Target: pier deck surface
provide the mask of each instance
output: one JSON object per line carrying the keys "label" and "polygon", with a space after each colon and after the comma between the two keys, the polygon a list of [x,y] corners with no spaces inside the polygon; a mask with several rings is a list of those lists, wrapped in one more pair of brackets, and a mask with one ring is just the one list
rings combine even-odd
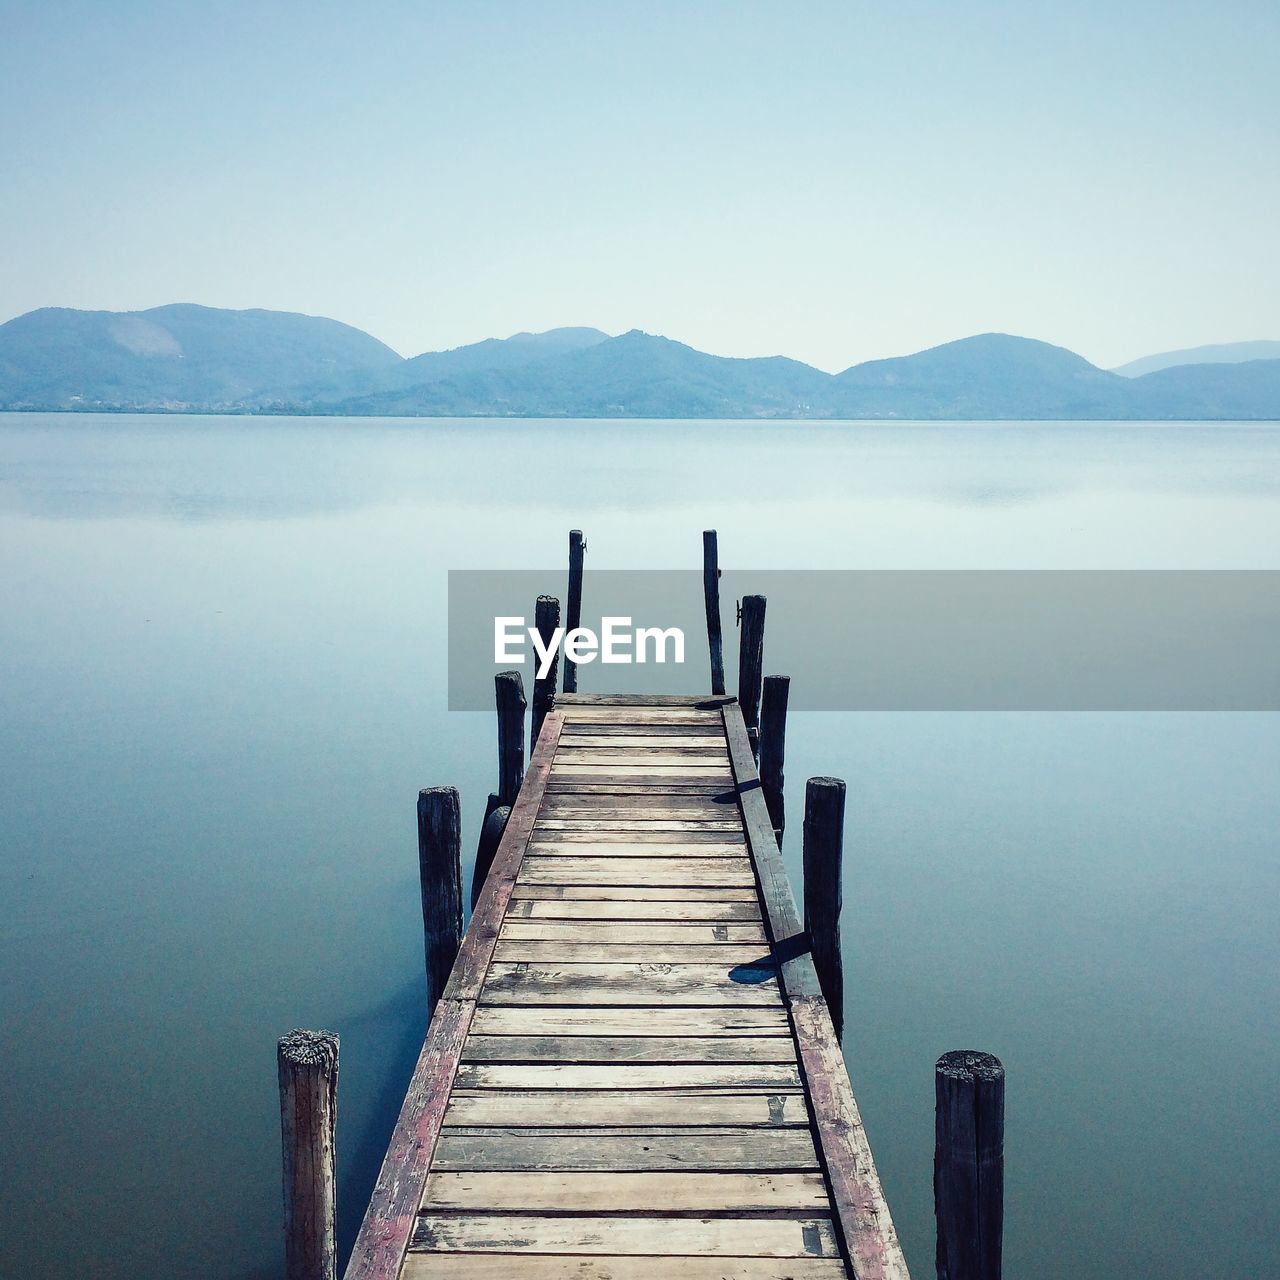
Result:
{"label": "pier deck surface", "polygon": [[907,1274],[771,829],[741,713],[733,699],[563,697],[548,717],[448,986],[436,1012],[346,1275],[349,1280],[666,1280],[906,1280]]}

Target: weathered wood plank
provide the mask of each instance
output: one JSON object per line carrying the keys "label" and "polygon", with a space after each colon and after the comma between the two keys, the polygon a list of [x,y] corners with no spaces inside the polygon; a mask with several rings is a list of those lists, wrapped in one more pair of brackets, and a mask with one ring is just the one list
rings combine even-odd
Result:
{"label": "weathered wood plank", "polygon": [[434,1168],[440,1170],[471,1170],[648,1171],[671,1170],[810,1171],[819,1167],[811,1135],[806,1128],[752,1128],[707,1130],[679,1129],[669,1133],[587,1130],[544,1132],[536,1129],[502,1130],[477,1136],[445,1127],[436,1145]]}
{"label": "weathered wood plank", "polygon": [[846,1069],[822,993],[762,795],[741,714],[734,708],[725,708],[724,721],[749,843],[760,881],[766,925],[776,954],[782,955],[781,985],[791,1011],[806,1083],[813,1107],[818,1139],[826,1163],[841,1233],[859,1280],[907,1280],[908,1273],[859,1116]]}
{"label": "weathered wood plank", "polygon": [[613,793],[593,790],[583,792],[557,784],[557,789],[550,789],[545,793],[542,811],[545,816],[555,818],[591,815],[600,817],[627,816],[659,820],[706,816],[727,821],[736,821],[740,818],[736,795],[732,789],[705,793],[670,793],[663,791],[644,790],[641,794],[632,788]]}
{"label": "weathered wood plank", "polygon": [[[718,901],[714,900],[658,901],[648,897],[607,900],[602,897],[589,899],[574,899],[558,897],[545,899],[522,898],[512,902],[509,918],[522,919],[549,919],[699,921],[739,922],[761,920],[760,910],[753,901]],[[715,897],[728,897],[730,887],[721,889]]]}
{"label": "weathered wood plank", "polygon": [[481,898],[432,1021],[346,1273],[347,1280],[395,1280],[408,1242],[413,1216],[431,1160],[453,1078],[481,986],[538,811],[564,719],[554,711],[547,716],[522,787],[501,840]]}
{"label": "weathered wood plank", "polygon": [[453,1094],[444,1121],[446,1128],[491,1127],[504,1131],[561,1126],[569,1133],[585,1127],[651,1133],[661,1126],[669,1135],[685,1128],[700,1130],[687,1138],[690,1142],[729,1126],[773,1129],[802,1128],[808,1138],[809,1114],[803,1093],[735,1093],[725,1090],[703,1090],[686,1093],[626,1093],[579,1092],[567,1091],[529,1092],[485,1091]]}
{"label": "weathered wood plank", "polygon": [[794,1063],[713,1063],[607,1064],[553,1063],[520,1064],[504,1063],[461,1062],[455,1076],[455,1088],[517,1090],[560,1089],[626,1091],[685,1091],[705,1087],[776,1091],[801,1089],[798,1067]]}
{"label": "weathered wood plank", "polygon": [[719,712],[685,707],[642,707],[630,708],[614,706],[582,706],[574,704],[565,704],[563,709],[567,718],[576,724],[606,724],[692,726],[699,726],[709,729],[715,726]]}
{"label": "weathered wood plank", "polygon": [[649,750],[697,751],[724,755],[725,742],[721,725],[708,732],[692,730],[660,734],[628,733],[615,730],[611,732],[590,732],[591,726],[575,726],[572,732],[563,736],[563,746],[568,749],[620,750],[624,751]]}
{"label": "weathered wood plank", "polygon": [[829,1214],[829,1198],[823,1177],[814,1173],[571,1172],[436,1172],[428,1177],[422,1205],[425,1211],[604,1213],[683,1215],[711,1214],[728,1215],[777,1211]]}
{"label": "weathered wood plank", "polygon": [[629,778],[647,778],[656,782],[665,778],[685,778],[690,781],[713,781],[728,787],[733,779],[722,759],[700,765],[683,762],[667,764],[640,759],[631,764],[617,764],[609,760],[587,760],[581,763],[557,763],[553,771],[553,777],[582,782],[612,782]]}
{"label": "weathered wood plank", "polygon": [[702,833],[725,832],[742,833],[741,823],[736,814],[727,815],[714,811],[672,811],[680,815],[660,818],[633,816],[643,814],[645,810],[617,811],[587,810],[592,816],[549,816],[562,811],[543,811],[535,829],[537,833],[557,831],[583,833],[610,831],[650,835],[672,833]]}
{"label": "weathered wood plank", "polygon": [[778,1007],[689,1009],[658,1006],[619,1009],[606,1007],[562,1008],[551,1006],[488,1006],[481,1003],[473,1016],[472,1035],[591,1036],[659,1036],[738,1037],[784,1036],[791,1041],[791,1027],[785,1011]]}
{"label": "weathered wood plank", "polygon": [[561,1035],[550,1036],[478,1035],[473,1032],[464,1044],[463,1061],[643,1063],[717,1062],[766,1062],[795,1064],[796,1050],[790,1035],[741,1036]]}
{"label": "weathered wood plank", "polygon": [[[771,1004],[781,1000],[775,971],[764,968],[743,972],[707,965],[647,965],[625,964],[601,965],[586,973],[586,966],[555,967],[529,964],[493,963],[484,986],[484,1000],[489,1003],[537,1000],[567,1004],[639,1004],[666,1003],[687,1005],[746,1004]],[[730,972],[740,975],[740,981],[729,977]]]}
{"label": "weathered wood plank", "polygon": [[847,1275],[843,1261],[836,1258],[755,1258],[716,1256],[583,1256],[491,1253],[481,1254],[411,1252],[406,1259],[403,1280],[536,1280],[840,1280]]}
{"label": "weathered wood plank", "polygon": [[624,721],[595,722],[585,721],[573,721],[564,725],[564,735],[567,741],[576,741],[584,737],[596,737],[609,740],[630,737],[644,743],[659,739],[680,739],[692,742],[724,742],[724,725],[710,717],[706,723],[670,724],[628,723]]}
{"label": "weathered wood plank", "polygon": [[670,747],[633,750],[564,747],[558,754],[557,765],[597,765],[610,770],[617,766],[677,766],[693,768],[716,767],[727,770],[727,757],[722,744],[715,750]]}
{"label": "weathered wood plank", "polygon": [[717,779],[708,781],[689,778],[623,779],[598,774],[584,777],[559,777],[549,780],[546,791],[548,798],[599,796],[625,797],[652,807],[687,803],[690,796],[701,802],[733,802],[736,798],[732,784]]}
{"label": "weathered wood plank", "polygon": [[825,1001],[820,993],[791,998],[792,1018],[819,1139],[844,1240],[858,1280],[909,1280],[909,1276]]}
{"label": "weathered wood plank", "polygon": [[829,1218],[704,1218],[487,1215],[444,1215],[427,1213],[421,1216],[413,1238],[413,1250],[444,1252],[516,1252],[583,1254],[641,1254],[746,1255],[780,1257],[838,1257],[839,1250]]}
{"label": "weathered wood plank", "polygon": [[768,960],[768,949],[765,943],[708,943],[703,945],[679,942],[670,944],[651,942],[628,943],[611,941],[586,943],[557,940],[505,940],[501,936],[493,956],[494,961],[592,965],[603,963],[638,962],[662,964],[683,963],[705,963],[729,968]]}
{"label": "weathered wood plank", "polygon": [[748,985],[726,981],[718,983],[687,980],[581,978],[562,973],[560,980],[530,976],[514,965],[517,972],[504,974],[494,980],[487,992],[486,999],[493,1003],[533,1000],[576,1005],[607,1003],[622,1005],[647,1005],[657,998],[681,1005],[768,1005],[781,999],[775,983]]}
{"label": "weathered wood plank", "polygon": [[438,1141],[456,1067],[475,1006],[471,1001],[456,1001],[445,996],[438,1003],[352,1253],[344,1280],[395,1280],[413,1230],[427,1172]]}
{"label": "weathered wood plank", "polygon": [[751,884],[754,878],[745,859],[725,858],[597,858],[585,857],[530,857],[522,870],[522,880],[527,884],[598,885],[634,884],[656,886],[700,886],[721,885],[742,886]]}
{"label": "weathered wood plank", "polygon": [[530,854],[565,856],[592,856],[612,858],[636,857],[680,858],[687,855],[701,858],[725,856],[746,860],[747,850],[739,832],[634,832],[626,831],[582,832],[542,831],[536,827],[529,846]]}
{"label": "weathered wood plank", "polygon": [[633,923],[598,923],[575,921],[525,921],[508,917],[499,936],[499,943],[519,941],[545,941],[554,945],[600,943],[610,945],[648,944],[698,946],[733,944],[749,944],[763,949],[765,940],[763,926],[754,924],[670,923],[653,921]]}
{"label": "weathered wood plank", "polygon": [[721,706],[735,701],[732,696],[699,694],[570,693],[562,696],[561,700],[566,708],[612,707],[622,710],[653,708],[683,708],[705,710],[716,710]]}
{"label": "weathered wood plank", "polygon": [[[605,901],[652,900],[666,905],[653,908],[657,918],[662,920],[669,908],[694,901],[732,902],[758,904],[758,896],[754,888],[688,886],[673,888],[661,886],[572,886],[532,885],[517,883],[512,895],[512,899],[559,900],[596,900]],[[508,918],[520,918],[513,906]]]}
{"label": "weathered wood plank", "polygon": [[[530,846],[522,868],[522,882],[540,883],[533,873],[539,870],[581,873],[596,869],[626,876],[624,883],[646,883],[646,879],[635,879],[649,872],[704,871],[718,873],[728,877],[723,883],[738,883],[735,875],[752,871],[745,845],[721,845],[701,846],[677,844],[648,845],[631,843],[560,846],[549,841]],[[686,882],[692,885],[700,883],[696,878]]]}
{"label": "weathered wood plank", "polygon": [[748,842],[759,883],[765,918],[775,953],[781,959],[784,986],[788,993],[818,994],[819,986],[809,952],[809,945],[778,847],[757,772],[745,725],[737,707],[728,707],[725,716],[725,725]]}
{"label": "weathered wood plank", "polygon": [[700,857],[714,856],[718,853],[736,857],[745,857],[745,840],[739,831],[660,831],[608,828],[592,831],[566,831],[542,828],[540,824],[534,831],[530,852],[559,854],[563,856],[574,856],[594,849],[599,856],[614,857],[643,856],[679,857],[686,851]]}

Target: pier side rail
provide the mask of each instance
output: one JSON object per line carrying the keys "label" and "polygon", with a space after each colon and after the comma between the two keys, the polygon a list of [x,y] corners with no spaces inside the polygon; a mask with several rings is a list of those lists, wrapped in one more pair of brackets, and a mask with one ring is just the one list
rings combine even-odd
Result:
{"label": "pier side rail", "polygon": [[524,779],[446,987],[433,1015],[372,1195],[344,1275],[344,1280],[397,1280],[413,1232],[451,1089],[482,985],[539,810],[564,721],[563,714],[553,710],[546,716]]}
{"label": "pier side rail", "polygon": [[778,846],[739,703],[731,702],[721,707],[730,759],[752,863],[755,868],[766,929],[799,1052],[804,1085],[847,1259],[857,1280],[909,1280],[909,1275],[857,1106],[843,1056],[810,953],[809,945]]}

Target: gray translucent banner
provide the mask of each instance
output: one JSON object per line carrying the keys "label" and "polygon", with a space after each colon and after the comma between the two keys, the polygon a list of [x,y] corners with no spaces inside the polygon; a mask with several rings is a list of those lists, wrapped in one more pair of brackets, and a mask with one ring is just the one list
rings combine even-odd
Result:
{"label": "gray translucent banner", "polygon": [[[794,710],[1209,711],[1280,710],[1280,571],[729,571],[720,580],[727,691],[736,692],[738,643],[734,603],[745,593],[767,596],[764,670],[791,676],[790,705]],[[614,618],[614,657],[633,651],[635,628],[679,629],[685,642],[682,662],[669,633],[664,642],[666,662],[655,662],[656,639],[644,643],[646,662],[579,663],[579,692],[710,692],[709,659],[701,572],[695,571],[596,571],[584,573],[582,625],[601,636],[606,616]],[[531,628],[538,594],[566,599],[566,573],[562,571],[450,571],[449,580],[448,658],[449,707],[454,710],[493,710],[493,673],[508,668],[520,670],[531,693],[537,659],[528,640],[509,647],[526,661],[495,660],[495,618],[518,618]]]}

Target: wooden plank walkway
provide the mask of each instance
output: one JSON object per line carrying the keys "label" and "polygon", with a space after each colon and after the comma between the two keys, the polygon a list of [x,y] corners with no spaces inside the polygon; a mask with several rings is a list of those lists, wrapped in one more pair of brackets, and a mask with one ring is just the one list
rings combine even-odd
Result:
{"label": "wooden plank walkway", "polygon": [[770,825],[741,715],[733,699],[561,697],[549,714],[448,987],[438,1007],[346,1275],[349,1280],[552,1280],[834,1280],[907,1280],[907,1274]]}

